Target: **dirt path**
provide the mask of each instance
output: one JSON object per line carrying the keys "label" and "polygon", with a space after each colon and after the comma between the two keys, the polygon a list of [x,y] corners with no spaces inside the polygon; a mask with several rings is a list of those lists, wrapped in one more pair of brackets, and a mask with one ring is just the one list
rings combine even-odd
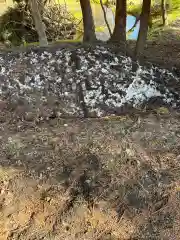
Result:
{"label": "dirt path", "polygon": [[6,120],[0,124],[0,156],[1,160],[0,177],[0,239],[5,240],[43,239],[50,240],[69,239],[67,240],[82,239],[116,240],[145,239],[179,239],[180,177],[180,164],[179,160],[180,152],[179,140],[180,136],[179,116],[174,113],[169,113],[167,109],[162,108],[148,114],[100,119],[70,120],[56,119],[39,123],[22,121],[12,121],[11,115],[6,115]]}

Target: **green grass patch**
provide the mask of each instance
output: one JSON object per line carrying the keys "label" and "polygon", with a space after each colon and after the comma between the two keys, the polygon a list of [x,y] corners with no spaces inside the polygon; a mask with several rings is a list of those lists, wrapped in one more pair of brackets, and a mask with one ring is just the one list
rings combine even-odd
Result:
{"label": "green grass patch", "polygon": [[[167,21],[168,25],[164,26],[162,26],[162,19],[160,6],[159,9],[153,9],[153,6],[152,9],[152,16],[153,16],[154,11],[156,11],[156,16],[152,18],[152,23],[153,23],[152,27],[149,32],[148,37],[151,40],[155,40],[156,38],[160,39],[159,38],[166,40],[168,39],[168,35],[169,33],[172,37],[173,34],[176,39],[176,35],[173,30],[174,29],[171,29],[170,25],[179,18],[180,18],[180,0],[172,0],[170,4],[170,6],[167,12]],[[164,38],[166,35],[167,39]]]}
{"label": "green grass patch", "polygon": [[[49,42],[49,46],[50,45],[58,43],[78,43],[83,42],[81,40],[73,39],[66,39],[68,40],[64,39],[66,40],[58,40],[53,42]],[[30,43],[24,43],[23,47],[24,45],[24,47],[35,46],[39,46],[39,42],[34,42]]]}
{"label": "green grass patch", "polygon": [[[148,39],[150,40],[154,40],[158,38],[163,38],[163,37],[165,34],[168,39],[167,34],[170,34],[175,36],[173,37],[177,37],[172,28],[172,34],[171,33],[171,29],[170,24],[177,20],[176,19],[180,18],[180,0],[171,0],[167,1],[169,4],[169,8],[167,12],[168,13],[167,18],[168,25],[166,26],[162,26],[161,6],[161,2],[160,0],[157,5],[157,2],[158,1],[153,0],[152,3],[151,9],[151,13],[150,24],[152,23],[152,28],[149,29],[148,35]],[[141,12],[141,8],[142,8],[141,4],[139,0],[136,0],[131,4],[130,5],[128,1],[128,12],[132,14],[133,15],[138,16]]]}

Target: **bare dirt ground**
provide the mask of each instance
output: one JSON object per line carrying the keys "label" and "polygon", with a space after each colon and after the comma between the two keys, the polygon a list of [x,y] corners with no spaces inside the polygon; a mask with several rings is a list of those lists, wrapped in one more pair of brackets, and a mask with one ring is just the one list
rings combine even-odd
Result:
{"label": "bare dirt ground", "polygon": [[165,239],[169,240],[180,239],[180,215],[179,210],[180,204],[180,116],[176,113],[169,112],[166,108],[160,108],[148,113],[135,114],[131,116],[112,117],[99,119],[55,119],[39,122],[14,120],[13,113],[4,111],[1,103],[0,146],[0,157],[1,161],[0,176],[0,240],[33,239],[41,239],[54,240],[64,239],[71,240],[75,239],[114,240]]}
{"label": "bare dirt ground", "polygon": [[[63,119],[56,116],[48,120],[38,119],[34,115],[22,121],[18,113],[6,109],[6,102],[0,101],[0,227],[0,240],[43,240],[73,240],[77,239],[84,240],[171,240],[180,239],[180,140],[180,115],[165,108],[159,108],[149,112],[143,111],[124,116],[87,119]],[[166,67],[180,66],[179,56],[180,47],[178,43],[173,46],[167,43],[159,45],[149,41],[144,59]],[[170,55],[171,60],[167,62]]]}
{"label": "bare dirt ground", "polygon": [[[151,62],[157,65],[164,66],[162,67],[169,68],[176,67],[180,69],[180,41],[178,40],[172,40],[170,37],[168,42],[166,38],[164,41],[148,41],[146,44],[145,50],[141,60],[143,61],[141,62],[147,61]],[[135,41],[128,41],[129,52],[131,53],[135,47]]]}

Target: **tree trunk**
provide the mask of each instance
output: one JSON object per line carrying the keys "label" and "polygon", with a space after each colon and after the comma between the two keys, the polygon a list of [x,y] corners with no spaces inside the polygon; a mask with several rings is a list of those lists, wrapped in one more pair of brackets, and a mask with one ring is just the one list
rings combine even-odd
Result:
{"label": "tree trunk", "polygon": [[161,0],[161,7],[162,21],[164,23],[162,23],[164,27],[166,24],[167,17],[166,6],[166,0]]}
{"label": "tree trunk", "polygon": [[140,27],[137,41],[136,45],[135,54],[136,57],[142,54],[144,50],[145,45],[147,37],[148,29],[148,25],[150,14],[151,4],[151,0],[143,0],[142,11],[140,17]]}
{"label": "tree trunk", "polygon": [[38,0],[30,0],[29,2],[31,10],[32,15],[34,20],[36,30],[38,34],[39,40],[40,47],[41,46],[47,46],[48,44],[47,38],[45,30],[45,26],[42,20],[42,19],[39,9],[39,5],[37,1]]}
{"label": "tree trunk", "polygon": [[115,21],[115,25],[114,30],[112,36],[109,42],[120,43],[124,45],[126,44],[126,0],[116,0],[116,4]]}
{"label": "tree trunk", "polygon": [[[105,22],[109,32],[110,38],[112,35],[111,29],[109,23],[107,19],[107,16],[105,8],[106,6],[103,5],[103,1],[101,0],[100,1],[101,6],[103,13]],[[107,8],[108,8],[108,7],[107,6]]]}
{"label": "tree trunk", "polygon": [[95,27],[93,17],[90,1],[91,0],[80,0],[80,2],[83,18],[83,26],[84,30],[83,41],[88,42],[92,42],[96,40]]}

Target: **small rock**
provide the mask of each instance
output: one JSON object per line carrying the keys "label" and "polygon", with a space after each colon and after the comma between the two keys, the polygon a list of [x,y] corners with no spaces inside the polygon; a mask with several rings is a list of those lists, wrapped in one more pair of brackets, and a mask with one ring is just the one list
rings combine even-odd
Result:
{"label": "small rock", "polygon": [[62,113],[58,111],[56,114],[57,114],[57,117],[59,117],[63,114]]}
{"label": "small rock", "polygon": [[43,174],[41,172],[39,178],[42,179],[43,179]]}
{"label": "small rock", "polygon": [[21,166],[22,164],[21,160],[18,160],[17,163],[18,166]]}
{"label": "small rock", "polygon": [[46,201],[49,202],[51,201],[51,198],[50,197],[46,197]]}
{"label": "small rock", "polygon": [[133,157],[135,155],[133,150],[129,149],[126,149],[126,152],[128,156]]}

